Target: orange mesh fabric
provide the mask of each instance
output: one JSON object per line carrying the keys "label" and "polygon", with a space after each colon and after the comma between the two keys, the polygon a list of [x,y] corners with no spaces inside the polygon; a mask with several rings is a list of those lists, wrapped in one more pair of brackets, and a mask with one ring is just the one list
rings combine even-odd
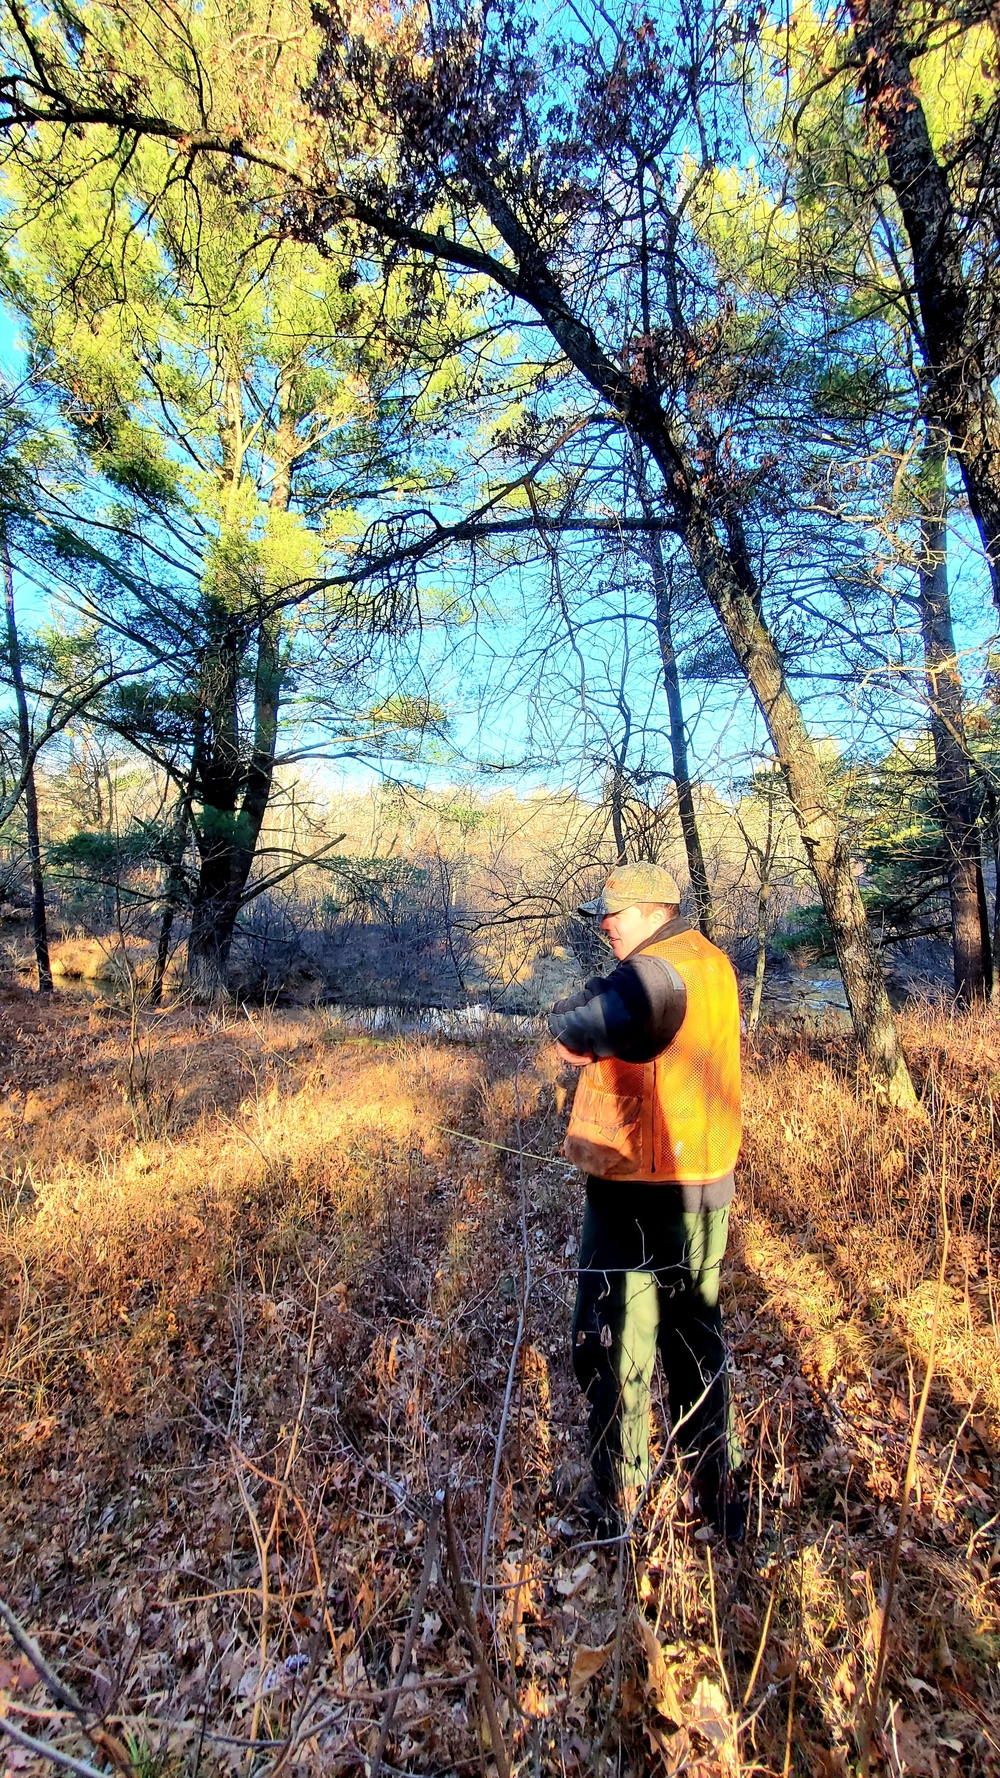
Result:
{"label": "orange mesh fabric", "polygon": [[619,1180],[660,1180],[671,1183],[708,1183],[725,1177],[736,1163],[741,1139],[740,1032],[738,992],[734,972],[726,955],[697,932],[684,932],[648,947],[644,954],[664,957],[681,975],[687,991],[687,1012],[679,1032],[667,1049],[651,1063],[637,1064],[611,1059],[591,1063],[581,1071],[564,1148],[567,1158],[592,1175]]}

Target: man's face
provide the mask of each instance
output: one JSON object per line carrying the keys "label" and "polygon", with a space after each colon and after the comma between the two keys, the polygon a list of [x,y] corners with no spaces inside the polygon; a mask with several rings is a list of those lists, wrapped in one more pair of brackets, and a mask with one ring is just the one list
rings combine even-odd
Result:
{"label": "man's face", "polygon": [[644,912],[637,904],[604,917],[600,922],[601,928],[607,937],[616,959],[620,960],[626,957],[663,923],[664,912],[661,908],[652,913]]}

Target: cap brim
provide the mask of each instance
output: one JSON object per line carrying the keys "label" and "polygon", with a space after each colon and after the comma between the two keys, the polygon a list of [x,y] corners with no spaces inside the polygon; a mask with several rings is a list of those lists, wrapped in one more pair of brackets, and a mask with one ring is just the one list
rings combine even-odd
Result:
{"label": "cap brim", "polygon": [[578,914],[589,918],[603,918],[606,911],[602,897],[597,898],[578,905]]}

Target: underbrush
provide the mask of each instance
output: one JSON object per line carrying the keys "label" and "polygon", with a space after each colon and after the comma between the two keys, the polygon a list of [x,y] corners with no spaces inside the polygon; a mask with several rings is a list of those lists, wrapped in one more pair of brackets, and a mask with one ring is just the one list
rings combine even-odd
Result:
{"label": "underbrush", "polygon": [[[627,1562],[585,1543],[572,1501],[583,1472],[582,1415],[567,1352],[581,1186],[557,1159],[567,1090],[551,1055],[531,1042],[337,1038],[318,1016],[164,1013],[141,1030],[115,1009],[13,994],[0,1007],[3,1288],[2,1593],[82,1709],[56,1698],[11,1641],[0,1647],[1,1710],[19,1731],[94,1767],[138,1774],[317,1773],[845,1773],[859,1757],[879,1648],[886,1652],[871,1758],[892,1773],[988,1773],[1000,1755],[997,1463],[1000,1397],[994,1221],[1000,1040],[992,1012],[953,1022],[937,1011],[907,1014],[903,1034],[928,1115],[922,1123],[880,1112],[855,1081],[843,1035],[764,1032],[748,1059],[747,1135],[724,1290],[751,1487],[751,1536],[736,1556],[699,1535],[660,1420],[658,1470]],[[884,1597],[902,1475],[929,1360],[933,1368],[894,1595]],[[39,1754],[3,1738],[0,1771],[50,1771]]]}

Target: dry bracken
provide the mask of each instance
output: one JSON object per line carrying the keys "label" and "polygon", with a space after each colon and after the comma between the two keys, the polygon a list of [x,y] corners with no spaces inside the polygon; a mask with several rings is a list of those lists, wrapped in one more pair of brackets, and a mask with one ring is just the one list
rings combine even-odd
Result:
{"label": "dry bracken", "polygon": [[[582,1413],[567,1354],[580,1181],[557,1159],[566,1099],[551,1051],[530,1040],[463,1044],[336,1035],[318,1013],[216,1014],[167,1009],[138,1030],[126,1011],[60,995],[52,1007],[14,992],[2,1004],[2,1591],[50,1664],[84,1701],[84,1722],[58,1706],[13,1641],[0,1646],[0,1710],[17,1729],[104,1770],[112,1745],[137,1774],[420,1772],[653,1773],[845,1772],[856,1758],[880,1645],[888,1638],[872,1757],[892,1773],[988,1773],[1000,1758],[997,1453],[1000,1428],[995,1211],[1000,1037],[994,1015],[911,1010],[902,1028],[928,1121],[886,1115],[865,1094],[841,1033],[763,1031],[748,1058],[747,1131],[725,1293],[751,1493],[751,1537],[737,1556],[699,1537],[661,1415],[653,1438],[661,1458],[626,1561],[586,1543],[572,1503],[582,1472]],[[913,1420],[933,1342],[933,1376],[888,1622],[883,1591]],[[41,1757],[4,1736],[0,1771],[43,1772]]]}

